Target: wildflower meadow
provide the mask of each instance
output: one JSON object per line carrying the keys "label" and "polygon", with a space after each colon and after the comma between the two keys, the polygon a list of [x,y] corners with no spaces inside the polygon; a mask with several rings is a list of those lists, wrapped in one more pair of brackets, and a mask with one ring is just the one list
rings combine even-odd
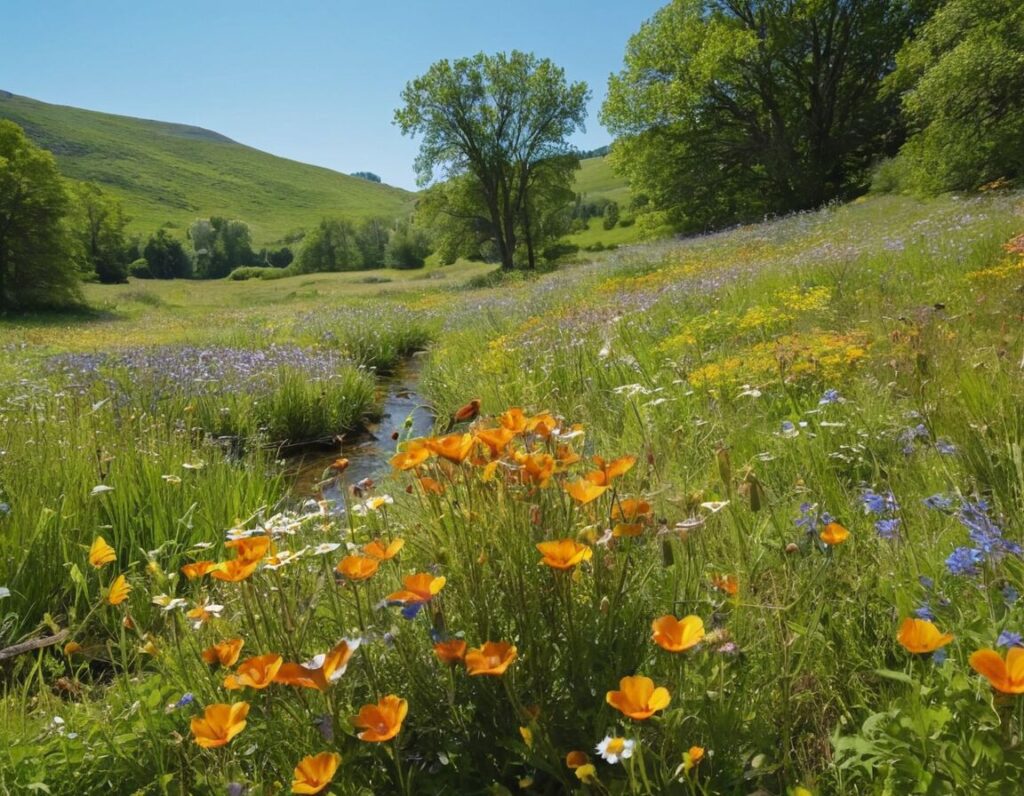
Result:
{"label": "wildflower meadow", "polygon": [[[103,313],[0,322],[0,793],[20,794],[788,794],[1019,794],[1024,777],[1024,324],[1024,196],[998,190],[968,198],[875,197],[709,235],[628,246],[531,278],[410,280],[365,296],[302,291],[247,302],[248,283],[230,284],[239,297],[196,307],[152,287],[88,285]],[[381,418],[381,390],[413,355],[418,363],[408,417]],[[357,469],[368,433],[379,434],[371,470]],[[414,422],[413,411],[430,412],[431,431]],[[296,451],[308,461],[297,478]]]}

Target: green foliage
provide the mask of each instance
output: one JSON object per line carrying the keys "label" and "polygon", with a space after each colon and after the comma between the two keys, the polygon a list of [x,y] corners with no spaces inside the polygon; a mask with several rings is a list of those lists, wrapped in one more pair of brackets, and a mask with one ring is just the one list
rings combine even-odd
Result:
{"label": "green foliage", "polygon": [[128,273],[133,277],[140,279],[153,279],[154,275],[145,258],[137,258],[129,264]]}
{"label": "green foliage", "polygon": [[384,261],[387,267],[402,269],[415,269],[422,268],[425,264],[426,257],[431,253],[431,245],[429,237],[425,231],[408,222],[402,221],[390,233],[387,241]]}
{"label": "green foliage", "polygon": [[299,273],[330,272],[358,270],[363,266],[362,256],[358,246],[356,229],[351,222],[340,219],[323,219],[305,238],[296,262],[296,268]]}
{"label": "green foliage", "polygon": [[128,232],[147,234],[169,219],[183,230],[197,217],[221,216],[244,219],[251,227],[254,246],[275,244],[293,229],[314,227],[326,209],[354,222],[371,217],[395,218],[409,211],[414,196],[407,191],[264,153],[208,130],[183,125],[131,118],[44,103],[24,97],[5,94],[0,97],[0,116],[26,127],[34,143],[54,153],[64,177],[101,184],[104,191],[121,200],[130,218]]}
{"label": "green foliage", "polygon": [[71,219],[71,228],[84,260],[84,270],[88,273],[95,273],[100,282],[107,285],[127,282],[129,257],[128,244],[125,231],[128,221],[118,200],[105,194],[97,185],[86,183],[73,183],[70,190],[73,209]]}
{"label": "green foliage", "polygon": [[191,224],[188,230],[188,237],[194,253],[194,275],[200,278],[223,278],[240,266],[254,263],[257,258],[251,247],[251,235],[248,225],[241,221],[215,217],[208,219],[198,219]]}
{"label": "green foliage", "polygon": [[192,276],[192,263],[182,243],[172,236],[164,229],[158,229],[148,240],[143,251],[143,255],[149,271],[154,279],[165,279],[188,278]]}
{"label": "green foliage", "polygon": [[[489,237],[494,241],[503,268],[513,269],[521,243],[527,247],[527,266],[533,267],[543,225],[540,207],[569,189],[571,172],[578,166],[578,157],[567,145],[566,138],[583,126],[589,93],[585,83],[566,84],[564,72],[549,60],[515,51],[488,56],[482,53],[470,58],[436,61],[425,74],[409,83],[402,94],[404,106],[396,111],[395,120],[404,134],[422,136],[416,167],[421,185],[429,184],[438,171],[448,179],[464,176],[467,186],[458,190],[453,216],[463,215],[462,206],[468,202],[474,218],[486,219]],[[451,199],[451,194],[440,193],[442,199]]]}
{"label": "green foliage", "polygon": [[1014,0],[948,0],[898,55],[898,69],[887,82],[891,94],[902,92],[902,108],[913,133],[898,155],[903,173],[896,186],[927,193],[974,188],[999,178],[1014,178],[1024,174],[1024,6]]}
{"label": "green foliage", "polygon": [[605,208],[603,214],[602,225],[605,230],[612,230],[619,222],[620,218],[619,205],[615,202],[610,202]]}
{"label": "green foliage", "polygon": [[273,280],[280,279],[295,275],[299,272],[287,267],[261,266],[244,266],[235,269],[230,273],[228,278],[233,281],[245,281],[250,279]]}
{"label": "green foliage", "polygon": [[371,218],[361,223],[356,233],[356,244],[360,252],[363,267],[369,269],[381,267],[386,264],[386,253],[391,224],[388,219],[380,218]]}
{"label": "green foliage", "polygon": [[0,119],[0,311],[43,307],[62,308],[78,304],[81,299],[72,241],[66,229],[65,218],[70,208],[68,196],[52,156],[32,144],[19,126]]}
{"label": "green foliage", "polygon": [[652,228],[667,222],[681,229],[696,230],[814,206],[862,191],[872,161],[891,147],[895,99],[878,100],[877,89],[916,19],[912,3],[878,0],[735,3],[712,0],[672,0],[630,39],[624,70],[610,79],[608,97],[602,109],[602,121],[619,137],[612,149],[612,163],[629,177],[631,187],[649,197]]}

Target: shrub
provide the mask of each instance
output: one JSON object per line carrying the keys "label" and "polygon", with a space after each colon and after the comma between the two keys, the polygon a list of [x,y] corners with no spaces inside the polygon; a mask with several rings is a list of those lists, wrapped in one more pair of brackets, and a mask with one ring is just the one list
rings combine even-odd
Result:
{"label": "shrub", "polygon": [[146,258],[139,258],[130,263],[128,270],[130,276],[139,279],[150,279],[154,278]]}

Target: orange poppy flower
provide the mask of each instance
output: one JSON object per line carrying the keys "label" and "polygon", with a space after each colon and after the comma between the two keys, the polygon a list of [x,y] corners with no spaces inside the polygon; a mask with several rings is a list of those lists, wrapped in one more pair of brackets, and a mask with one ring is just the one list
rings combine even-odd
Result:
{"label": "orange poppy flower", "polygon": [[643,523],[618,523],[613,527],[612,536],[617,538],[626,537],[637,537],[642,535],[644,527]]}
{"label": "orange poppy flower", "polygon": [[629,471],[634,465],[636,461],[636,456],[624,456],[614,460],[608,461],[599,456],[594,456],[593,460],[599,469],[586,474],[585,478],[592,483],[601,486],[609,486],[613,480]]}
{"label": "orange poppy flower", "polygon": [[403,547],[405,543],[403,539],[399,538],[393,540],[385,547],[380,539],[376,539],[364,546],[363,550],[369,556],[381,560],[389,560],[394,558]]}
{"label": "orange poppy flower", "polygon": [[226,562],[222,562],[215,567],[209,570],[211,575],[216,579],[227,582],[240,582],[245,580],[253,574],[259,566],[260,560],[251,561],[251,562],[238,559],[232,559]]}
{"label": "orange poppy flower", "polygon": [[668,706],[671,700],[668,690],[663,687],[655,687],[653,680],[642,675],[622,677],[620,681],[620,690],[607,692],[606,697],[607,703],[621,712],[628,717],[638,720],[644,720]]}
{"label": "orange poppy flower", "polygon": [[711,577],[711,583],[717,589],[731,596],[737,596],[739,589],[738,578],[734,575],[715,575]]}
{"label": "orange poppy flower", "polygon": [[521,433],[526,430],[527,419],[522,410],[517,407],[512,407],[498,417],[498,421],[502,427],[507,429],[517,434]]}
{"label": "orange poppy flower", "polygon": [[565,760],[567,767],[574,770],[589,763],[589,756],[584,751],[575,750],[567,753]]}
{"label": "orange poppy flower", "polygon": [[70,641],[64,645],[63,650],[64,655],[69,657],[74,654],[79,652],[84,648],[80,644],[74,641]]}
{"label": "orange poppy flower", "polygon": [[443,663],[448,665],[452,665],[464,659],[467,646],[466,642],[461,639],[455,638],[438,642],[433,645],[433,649],[438,659]]}
{"label": "orange poppy flower", "polygon": [[503,427],[498,428],[477,430],[476,435],[477,439],[487,447],[494,458],[500,456],[511,441],[516,435],[513,430]]}
{"label": "orange poppy flower", "polygon": [[190,580],[194,580],[204,576],[209,573],[222,566],[222,565],[212,561],[198,561],[181,566],[182,573]]}
{"label": "orange poppy flower", "polygon": [[445,488],[441,483],[434,479],[427,476],[422,476],[418,480],[425,493],[441,495],[445,492]]}
{"label": "orange poppy flower", "polygon": [[273,653],[250,658],[240,664],[235,673],[225,678],[223,685],[227,690],[237,690],[244,687],[250,687],[258,690],[266,688],[273,682],[283,662],[280,655]]}
{"label": "orange poppy flower", "polygon": [[443,576],[436,577],[428,573],[418,573],[403,577],[404,589],[391,594],[386,597],[388,602],[409,604],[424,603],[429,602],[444,586],[447,579]]}
{"label": "orange poppy flower", "polygon": [[565,484],[564,488],[567,493],[577,501],[584,505],[594,500],[602,495],[608,489],[608,485],[599,485],[590,480],[578,480]]}
{"label": "orange poppy flower", "polygon": [[378,559],[369,557],[351,555],[343,558],[336,568],[345,578],[351,581],[356,582],[367,580],[371,577],[378,571],[379,563]]}
{"label": "orange poppy flower", "polygon": [[338,753],[324,752],[317,755],[310,755],[303,758],[296,767],[293,774],[292,793],[297,794],[319,794],[325,791],[333,778],[341,761],[341,757]]}
{"label": "orange poppy flower", "polygon": [[526,422],[526,430],[536,434],[545,439],[560,426],[557,421],[550,413],[542,413],[529,418]]}
{"label": "orange poppy flower", "polygon": [[236,559],[242,563],[250,563],[259,561],[267,555],[271,545],[271,537],[264,535],[257,535],[233,540],[225,543],[225,548],[236,550]]}
{"label": "orange poppy flower", "polygon": [[455,411],[453,415],[453,421],[457,423],[465,422],[469,422],[475,419],[479,414],[481,403],[480,398],[475,398]]}
{"label": "orange poppy flower", "polygon": [[98,569],[117,560],[116,552],[105,540],[102,536],[97,536],[92,543],[89,551],[88,558],[90,565]]}
{"label": "orange poppy flower", "polygon": [[201,654],[202,658],[206,663],[211,665],[218,664],[225,667],[233,666],[237,662],[241,650],[244,645],[244,640],[240,638],[235,638],[215,644],[203,650]]}
{"label": "orange poppy flower", "polygon": [[652,624],[652,640],[660,647],[670,652],[682,652],[696,646],[704,639],[705,631],[702,619],[695,615],[690,615],[678,620],[669,614],[654,620]]}
{"label": "orange poppy flower", "polygon": [[408,711],[408,702],[395,695],[387,695],[374,704],[364,705],[353,719],[354,726],[364,729],[358,735],[358,739],[370,742],[384,742],[392,739],[398,734]]}
{"label": "orange poppy flower", "polygon": [[613,505],[611,514],[613,519],[620,519],[628,523],[633,523],[650,517],[652,509],[651,505],[647,502],[639,499],[630,498],[619,501]]}
{"label": "orange poppy flower", "polygon": [[897,639],[902,646],[910,652],[917,654],[931,653],[951,642],[955,637],[950,634],[942,634],[931,621],[908,618],[903,621],[897,635]]}
{"label": "orange poppy flower", "polygon": [[275,683],[298,687],[315,688],[321,691],[326,691],[330,685],[337,681],[344,675],[351,657],[360,645],[360,640],[344,639],[327,653],[317,655],[310,661],[302,664],[294,663],[283,663],[274,678]]}
{"label": "orange poppy flower", "polygon": [[572,539],[563,539],[539,543],[535,546],[543,557],[541,563],[558,570],[570,570],[582,562],[592,559],[592,550],[589,546],[581,544]]}
{"label": "orange poppy flower", "polygon": [[542,487],[546,487],[556,468],[556,461],[550,454],[542,453],[525,454],[517,452],[514,456],[516,463],[520,465],[523,483],[532,483]]}
{"label": "orange poppy flower", "polygon": [[565,468],[580,461],[582,456],[576,453],[572,446],[568,444],[557,445],[555,457],[557,462],[560,467]]}
{"label": "orange poppy flower", "polygon": [[970,656],[969,661],[972,668],[987,679],[993,688],[1003,693],[1010,694],[1024,694],[1024,648],[1018,647],[1012,647],[1007,651],[1005,660],[995,651],[991,649],[982,649],[975,652]]}
{"label": "orange poppy flower", "polygon": [[848,530],[839,523],[833,522],[827,524],[820,533],[819,536],[824,543],[831,546],[838,545],[846,541],[850,535]]}
{"label": "orange poppy flower", "polygon": [[194,717],[191,721],[191,730],[196,744],[204,748],[215,748],[223,746],[228,743],[245,728],[250,705],[246,701],[232,704],[225,704],[221,703],[208,705],[205,709],[203,717]]}
{"label": "orange poppy flower", "polygon": [[472,648],[465,653],[465,665],[468,672],[471,676],[485,675],[500,676],[517,657],[517,648],[508,642],[499,642],[487,641],[479,648]]}
{"label": "orange poppy flower", "polygon": [[125,576],[121,574],[114,580],[109,589],[107,596],[107,601],[110,605],[115,606],[124,602],[128,597],[132,589]]}
{"label": "orange poppy flower", "polygon": [[343,473],[350,466],[350,459],[343,457],[335,459],[328,468],[328,469],[339,475]]}
{"label": "orange poppy flower", "polygon": [[392,467],[401,471],[406,471],[414,468],[424,463],[433,455],[432,451],[421,442],[414,445],[411,441],[404,450],[395,454],[390,460]]}
{"label": "orange poppy flower", "polygon": [[475,441],[473,435],[467,433],[463,434],[452,434],[442,437],[425,440],[425,445],[436,454],[447,460],[457,464],[461,463],[471,454]]}
{"label": "orange poppy flower", "polygon": [[683,769],[687,773],[696,766],[702,760],[705,755],[705,748],[695,745],[690,747],[688,751],[684,754]]}
{"label": "orange poppy flower", "polygon": [[296,767],[293,774],[292,793],[299,794],[318,794],[325,790],[333,778],[341,761],[341,757],[338,753],[324,752],[314,756],[310,755],[303,758]]}

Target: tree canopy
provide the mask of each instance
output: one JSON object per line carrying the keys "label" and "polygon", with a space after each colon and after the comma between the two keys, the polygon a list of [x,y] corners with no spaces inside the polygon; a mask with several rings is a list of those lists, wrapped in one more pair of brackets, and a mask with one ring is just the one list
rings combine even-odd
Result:
{"label": "tree canopy", "polygon": [[880,154],[893,153],[900,142],[897,98],[879,96],[880,83],[893,69],[895,55],[929,3],[895,0],[672,0],[629,40],[623,71],[611,77],[601,120],[620,138],[613,147],[612,159],[629,177],[635,192],[647,196],[660,221],[692,230],[757,217],[764,213],[804,209],[863,190],[871,166]]}
{"label": "tree canopy", "polygon": [[547,59],[538,59],[535,55],[515,51],[435,62],[426,73],[410,82],[402,93],[403,106],[395,112],[395,120],[404,134],[421,137],[420,151],[415,163],[420,185],[429,185],[438,174],[445,179],[464,178],[469,181],[468,190],[459,190],[453,213],[464,213],[467,196],[479,202],[479,211],[472,214],[486,223],[503,268],[514,268],[519,245],[526,244],[528,265],[533,266],[536,223],[529,215],[541,202],[539,194],[548,190],[568,189],[572,170],[543,168],[545,162],[557,158],[562,164],[578,165],[578,158],[567,145],[567,138],[577,130],[583,129],[589,92],[584,82],[567,83],[564,71]]}
{"label": "tree canopy", "polygon": [[120,201],[104,193],[99,186],[91,183],[74,183],[70,191],[73,202],[72,231],[78,242],[86,273],[95,273],[100,282],[110,284],[127,282],[129,258],[128,246],[125,230],[129,220],[124,213]]}
{"label": "tree canopy", "polygon": [[1024,5],[1018,0],[948,0],[898,54],[896,71],[886,85],[892,95],[901,94],[903,110],[912,134],[900,154],[906,184],[913,189],[930,193],[958,189],[970,189],[1001,177],[1014,177],[1024,174]]}
{"label": "tree canopy", "polygon": [[52,155],[32,144],[19,126],[10,121],[0,120],[0,310],[46,307],[63,307],[80,303],[79,277],[71,240],[64,221],[70,207],[68,195]]}

